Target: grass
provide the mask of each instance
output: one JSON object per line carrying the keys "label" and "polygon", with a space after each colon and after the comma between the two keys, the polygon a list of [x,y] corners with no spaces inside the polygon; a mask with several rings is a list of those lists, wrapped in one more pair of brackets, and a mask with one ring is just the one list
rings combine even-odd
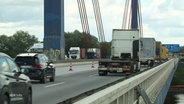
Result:
{"label": "grass", "polygon": [[181,62],[181,59],[178,65],[177,69],[173,77],[173,79],[171,83],[171,85],[184,85],[184,61],[182,60]]}

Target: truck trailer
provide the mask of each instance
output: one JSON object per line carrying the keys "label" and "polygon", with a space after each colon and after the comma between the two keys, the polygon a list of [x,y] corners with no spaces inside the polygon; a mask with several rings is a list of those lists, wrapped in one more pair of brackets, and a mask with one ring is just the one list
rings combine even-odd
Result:
{"label": "truck trailer", "polygon": [[160,62],[161,60],[161,56],[162,46],[162,42],[160,41],[156,41],[156,60]]}
{"label": "truck trailer", "polygon": [[128,73],[130,74],[134,72],[140,71],[140,60],[139,62],[140,56],[139,57],[140,47],[140,39],[139,30],[137,29],[113,29],[112,36],[111,54],[111,59],[107,60],[99,60],[99,63],[98,72],[100,76],[102,75],[106,75],[109,73],[114,73],[119,72]]}
{"label": "truck trailer", "polygon": [[156,49],[156,42],[154,38],[141,38],[140,41],[141,45],[140,58],[141,65],[147,65],[151,67],[154,65],[154,62],[156,58],[156,51],[155,53]]}
{"label": "truck trailer", "polygon": [[161,58],[161,60],[167,60],[168,58],[168,51],[167,47],[162,45]]}

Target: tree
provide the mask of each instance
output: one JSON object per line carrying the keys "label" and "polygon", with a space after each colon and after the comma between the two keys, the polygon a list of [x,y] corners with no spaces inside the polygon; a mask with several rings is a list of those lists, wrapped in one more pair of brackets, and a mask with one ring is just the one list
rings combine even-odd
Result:
{"label": "tree", "polygon": [[5,35],[1,35],[0,38],[0,48],[1,52],[3,52],[9,54],[10,54],[11,50],[10,48],[11,44],[10,39],[9,37]]}
{"label": "tree", "polygon": [[180,48],[180,52],[184,52],[184,46],[181,46]]}
{"label": "tree", "polygon": [[27,51],[34,43],[38,43],[39,42],[37,38],[33,35],[31,35],[27,32],[22,31],[18,31],[12,36],[8,37],[4,35],[0,36],[0,48],[2,51],[3,52],[8,54],[12,57],[15,57],[17,54],[27,52]]}
{"label": "tree", "polygon": [[109,58],[111,54],[111,42],[101,42],[100,45],[101,53],[101,57],[104,58]]}

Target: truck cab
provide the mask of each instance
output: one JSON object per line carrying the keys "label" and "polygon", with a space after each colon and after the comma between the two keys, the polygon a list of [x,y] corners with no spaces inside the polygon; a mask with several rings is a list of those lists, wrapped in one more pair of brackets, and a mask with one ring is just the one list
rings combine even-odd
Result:
{"label": "truck cab", "polygon": [[70,47],[68,54],[69,54],[69,59],[80,59],[80,47]]}

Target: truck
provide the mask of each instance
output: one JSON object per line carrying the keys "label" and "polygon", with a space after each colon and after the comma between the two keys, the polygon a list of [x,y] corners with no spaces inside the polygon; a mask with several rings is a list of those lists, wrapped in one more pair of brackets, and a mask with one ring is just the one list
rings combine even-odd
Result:
{"label": "truck", "polygon": [[160,62],[161,60],[161,56],[162,46],[162,42],[160,41],[156,41],[156,60]]}
{"label": "truck", "polygon": [[86,49],[85,48],[75,47],[70,47],[69,52],[68,50],[69,58],[70,59],[85,59],[86,57]]}
{"label": "truck", "polygon": [[80,47],[70,47],[69,52],[68,50],[69,58],[70,59],[80,59]]}
{"label": "truck", "polygon": [[80,59],[85,59],[86,57],[86,49],[84,48],[80,48]]}
{"label": "truck", "polygon": [[100,50],[99,48],[88,48],[86,54],[87,59],[99,59],[101,57]]}
{"label": "truck", "polygon": [[29,52],[39,53],[43,53],[43,43],[35,43],[34,45],[33,43],[33,47],[32,45],[28,51]]}
{"label": "truck", "polygon": [[161,60],[167,60],[168,58],[168,50],[166,46],[162,45],[161,58]]}
{"label": "truck", "polygon": [[154,62],[156,58],[156,52],[155,54],[156,48],[156,42],[154,38],[144,38],[146,37],[140,39],[141,45],[140,59],[141,65],[147,65],[151,67],[154,65]]}
{"label": "truck", "polygon": [[140,33],[138,29],[113,29],[112,34],[111,54],[111,59],[107,60],[99,60],[98,72],[99,76],[106,75],[109,73],[124,72],[122,73],[130,74],[134,72],[140,71],[140,54],[139,56],[140,48],[140,37],[139,33]]}

